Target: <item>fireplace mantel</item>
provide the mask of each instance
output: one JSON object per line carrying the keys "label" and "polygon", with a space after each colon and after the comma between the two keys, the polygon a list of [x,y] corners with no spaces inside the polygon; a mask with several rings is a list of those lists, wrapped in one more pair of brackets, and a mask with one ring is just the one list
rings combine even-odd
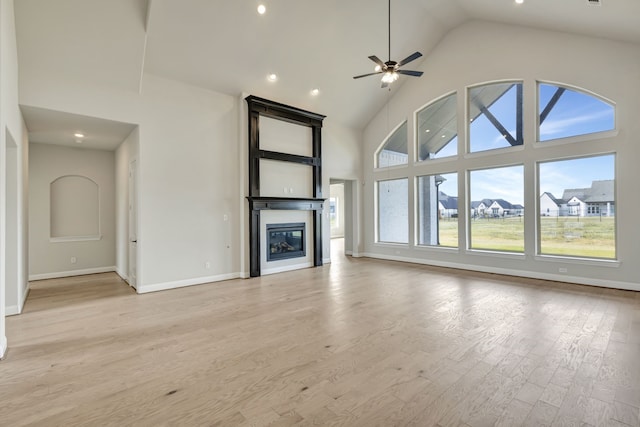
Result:
{"label": "fireplace mantel", "polygon": [[[322,215],[325,201],[322,197],[322,184],[321,135],[322,122],[325,116],[254,96],[247,96],[246,100],[248,105],[248,129],[249,161],[248,174],[249,194],[247,198],[250,210],[249,225],[249,245],[250,277],[257,277],[261,275],[260,232],[260,212],[266,210],[296,210],[313,211],[313,223],[311,229],[311,239],[313,250],[313,260],[314,266],[322,266]],[[312,178],[311,198],[277,197],[266,197],[260,195],[260,159],[293,163],[311,168]],[[286,121],[293,124],[311,128],[312,140],[312,156],[304,156],[261,149],[260,144],[260,116]]]}
{"label": "fireplace mantel", "polygon": [[290,198],[268,197],[252,197],[250,196],[246,198],[249,202],[249,206],[251,210],[263,210],[267,209],[274,210],[322,210],[324,207],[324,203],[327,199],[313,198]]}

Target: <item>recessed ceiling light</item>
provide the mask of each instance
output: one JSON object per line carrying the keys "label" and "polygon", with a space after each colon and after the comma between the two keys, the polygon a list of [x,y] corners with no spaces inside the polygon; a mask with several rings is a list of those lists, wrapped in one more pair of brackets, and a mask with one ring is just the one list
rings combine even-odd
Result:
{"label": "recessed ceiling light", "polygon": [[275,82],[277,79],[278,78],[277,75],[272,73],[268,75],[268,80],[273,81],[271,82]]}
{"label": "recessed ceiling light", "polygon": [[445,138],[447,136],[445,135],[441,135],[442,138]]}
{"label": "recessed ceiling light", "polygon": [[425,132],[428,133],[430,132],[430,129],[426,129]]}
{"label": "recessed ceiling light", "polygon": [[317,96],[319,93],[319,89],[317,88],[315,88],[311,90],[311,95],[313,96]]}
{"label": "recessed ceiling light", "polygon": [[262,15],[265,14],[266,10],[266,6],[262,4],[260,4],[257,8],[258,13]]}
{"label": "recessed ceiling light", "polygon": [[74,136],[77,138],[84,138],[85,136],[84,134],[77,132],[79,133],[74,133]]}
{"label": "recessed ceiling light", "polygon": [[518,4],[523,4],[524,2],[524,0],[515,0],[515,3]]}

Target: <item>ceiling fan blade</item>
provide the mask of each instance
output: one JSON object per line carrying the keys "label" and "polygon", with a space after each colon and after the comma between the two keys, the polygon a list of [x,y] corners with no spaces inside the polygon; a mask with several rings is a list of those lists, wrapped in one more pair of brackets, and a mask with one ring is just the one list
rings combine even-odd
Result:
{"label": "ceiling fan blade", "polygon": [[371,73],[355,76],[354,75],[353,79],[358,79],[364,77],[370,76],[373,75],[380,74],[383,72],[381,71],[377,72]]}
{"label": "ceiling fan blade", "polygon": [[385,67],[385,63],[378,58],[377,56],[373,55],[368,57],[368,58],[374,62],[382,68],[384,69]]}
{"label": "ceiling fan blade", "polygon": [[399,62],[398,65],[399,67],[404,65],[422,56],[423,55],[419,52],[416,52]]}
{"label": "ceiling fan blade", "polygon": [[419,71],[405,70],[397,70],[396,72],[399,74],[409,75],[410,76],[419,77],[423,75],[423,72]]}

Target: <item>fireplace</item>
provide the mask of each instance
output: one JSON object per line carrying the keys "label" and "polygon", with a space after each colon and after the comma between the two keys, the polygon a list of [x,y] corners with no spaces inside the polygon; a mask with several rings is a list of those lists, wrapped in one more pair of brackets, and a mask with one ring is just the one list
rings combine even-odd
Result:
{"label": "fireplace", "polygon": [[[321,138],[322,122],[326,116],[250,95],[246,98],[248,110],[248,189],[247,198],[249,205],[248,243],[249,247],[249,273],[251,277],[260,277],[262,268],[271,272],[302,268],[294,262],[304,258],[306,262],[316,266],[323,266],[322,247],[322,220],[325,199],[322,198],[322,172]],[[296,172],[304,170],[305,181],[296,182],[295,194],[303,197],[289,197],[295,192],[288,184],[281,185],[259,165],[277,161],[286,171],[291,165]],[[303,225],[295,230],[290,229],[282,230],[283,226],[290,226],[291,223],[277,225],[281,230],[274,230],[266,227],[269,221],[299,221],[299,218],[290,218],[287,211],[294,212],[307,211],[310,217],[304,224],[309,224],[309,235]],[[273,119],[295,125],[310,128],[306,131],[286,129],[283,140],[277,135],[281,126],[265,126],[261,145],[260,130],[261,118]],[[273,263],[268,269],[265,263],[288,258],[299,258],[290,263]],[[278,239],[283,239],[279,246],[273,246],[270,241],[273,237],[275,245]],[[267,218],[272,213],[281,213],[280,218]],[[285,188],[285,197],[281,197],[280,188]],[[265,119],[263,125],[276,122]],[[311,254],[306,254],[307,244]],[[294,175],[287,179],[296,179]]]}
{"label": "fireplace", "polygon": [[274,261],[278,260],[302,257],[306,257],[305,230],[305,223],[288,223],[284,224],[266,224],[267,250],[267,261]]}

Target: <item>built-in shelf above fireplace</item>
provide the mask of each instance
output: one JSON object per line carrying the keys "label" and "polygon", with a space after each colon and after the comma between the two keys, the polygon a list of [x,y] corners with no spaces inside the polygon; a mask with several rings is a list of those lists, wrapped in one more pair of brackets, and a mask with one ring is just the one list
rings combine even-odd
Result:
{"label": "built-in shelf above fireplace", "polygon": [[[248,121],[249,165],[248,172],[249,194],[247,198],[250,210],[249,229],[250,277],[261,276],[261,256],[260,231],[261,225],[260,212],[266,210],[300,210],[313,212],[310,230],[308,234],[313,252],[313,266],[322,266],[322,213],[325,201],[322,197],[321,133],[322,123],[325,116],[249,95],[246,99],[248,106]],[[310,183],[312,187],[308,193],[312,197],[266,197],[261,195],[261,179],[260,168],[261,160],[275,161],[308,167],[311,171]],[[311,156],[261,149],[260,144],[260,117],[279,120],[311,129]],[[265,244],[265,252],[269,248]],[[291,194],[294,189],[288,189]]]}

